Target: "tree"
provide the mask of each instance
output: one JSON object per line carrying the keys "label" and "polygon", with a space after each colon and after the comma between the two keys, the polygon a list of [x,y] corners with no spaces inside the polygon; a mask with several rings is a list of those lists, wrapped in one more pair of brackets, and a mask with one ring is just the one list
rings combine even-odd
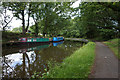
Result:
{"label": "tree", "polygon": [[[82,3],[81,3],[77,10],[79,11],[79,7],[80,9],[80,14],[78,14],[79,20],[76,24],[79,24],[80,27],[78,28],[82,28],[83,32],[85,31],[85,33],[84,33],[87,38],[94,38],[98,36],[104,38],[108,39],[110,38],[114,38],[110,36],[112,36],[117,33],[117,30],[119,30],[117,24],[116,26],[117,21],[112,19],[113,18],[119,17],[117,15],[113,15],[115,14],[113,10],[107,7],[102,7],[104,6],[97,3],[90,3],[84,2]],[[107,37],[104,36],[109,36],[109,38]],[[103,33],[105,34],[107,35],[103,35]],[[109,34],[112,33],[114,34]]]}
{"label": "tree", "polygon": [[54,35],[52,34],[57,35],[60,31],[61,29],[65,27],[68,23],[67,22],[69,18],[70,20],[70,15],[69,17],[68,12],[70,12],[71,8],[70,9],[70,5],[72,5],[72,3],[45,3],[44,11],[42,12],[44,12],[43,15],[43,23],[44,21],[43,26],[44,26],[43,31],[43,35],[47,34]]}
{"label": "tree", "polygon": [[[118,23],[118,27],[117,28],[120,32],[120,17],[119,19],[120,15],[120,2],[113,2],[109,3],[97,3],[103,6],[104,7],[109,8],[107,9],[112,9],[113,12],[114,10],[114,15],[118,17],[112,17],[112,20],[116,20]],[[110,13],[107,14],[110,15]]]}
{"label": "tree", "polygon": [[41,3],[32,3],[31,7],[32,9],[31,8],[32,17],[34,21],[35,25],[35,30],[34,28],[35,32],[35,36],[37,37],[39,32],[38,28],[39,30],[38,26],[39,27],[38,23],[39,25],[40,18],[41,12],[40,14],[40,9]]}
{"label": "tree", "polygon": [[[103,6],[104,7],[111,9],[114,13],[114,15],[117,17],[112,16],[114,17],[111,17],[111,20],[113,20],[117,22],[117,27],[114,28],[118,30],[117,32],[118,38],[120,36],[119,31],[120,33],[120,17],[119,19],[120,15],[120,2],[112,2],[110,3],[97,3]],[[110,13],[107,14],[110,15]]]}
{"label": "tree", "polygon": [[[70,7],[67,7],[72,4],[68,3],[48,3],[50,2],[46,3],[48,2],[44,3],[45,2],[41,3],[36,3],[32,4],[32,17],[35,23],[36,37],[39,31],[38,28],[40,29],[40,27],[41,27],[43,35],[44,37],[46,33],[47,34],[51,34],[49,35],[57,34],[57,31],[58,33],[60,29],[66,25],[65,21],[67,21],[67,19],[69,16],[67,14],[68,11],[70,11]],[[40,25],[38,24],[41,23]],[[62,8],[61,6],[62,4]],[[64,20],[64,24],[63,22]]]}
{"label": "tree", "polygon": [[12,21],[13,17],[13,15],[11,18],[9,14],[7,14],[8,6],[7,8],[6,4],[3,3],[1,6],[0,12],[1,16],[1,21],[0,22],[1,26],[0,26],[3,30],[4,31],[7,29],[5,28],[9,28],[9,23]]}
{"label": "tree", "polygon": [[[29,27],[29,20],[31,12],[30,13],[31,8],[31,4],[30,3],[16,2],[9,2],[4,4],[6,4],[7,7],[8,5],[9,10],[13,12],[14,17],[16,17],[21,20],[22,20],[22,32],[24,35],[27,31]],[[25,20],[26,22],[25,17],[26,13],[28,15],[27,26],[25,29]]]}

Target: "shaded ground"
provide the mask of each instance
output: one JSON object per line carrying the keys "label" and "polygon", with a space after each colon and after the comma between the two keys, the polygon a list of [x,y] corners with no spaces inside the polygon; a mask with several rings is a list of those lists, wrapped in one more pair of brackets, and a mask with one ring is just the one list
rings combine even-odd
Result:
{"label": "shaded ground", "polygon": [[88,77],[93,78],[118,78],[118,60],[115,56],[113,52],[106,46],[103,44],[99,42],[96,42],[96,55],[95,62],[91,75]]}

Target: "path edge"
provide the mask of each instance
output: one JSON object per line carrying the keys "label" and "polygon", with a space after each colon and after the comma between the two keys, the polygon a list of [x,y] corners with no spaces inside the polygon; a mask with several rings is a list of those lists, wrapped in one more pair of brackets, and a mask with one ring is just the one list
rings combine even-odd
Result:
{"label": "path edge", "polygon": [[[103,42],[101,42],[102,44],[109,48],[112,53],[113,53],[116,58],[116,60],[117,58],[119,62],[120,60],[117,56],[116,56],[114,51],[107,45]],[[119,56],[119,53],[118,54]]]}
{"label": "path edge", "polygon": [[[116,56],[114,51],[106,44],[104,42],[100,42],[110,49],[111,52],[112,50],[112,52],[118,61],[118,79],[120,80],[120,67],[119,69],[120,65],[120,59]],[[118,56],[119,54],[119,50],[118,51]],[[119,44],[118,47],[119,48]]]}
{"label": "path edge", "polygon": [[90,69],[91,69],[89,75],[88,74],[88,79],[93,78],[95,78],[91,75],[95,73],[94,68],[96,65],[96,54],[97,56],[96,51],[96,45],[97,47],[96,42],[94,42],[95,44],[95,51],[94,52],[95,56],[93,64]]}

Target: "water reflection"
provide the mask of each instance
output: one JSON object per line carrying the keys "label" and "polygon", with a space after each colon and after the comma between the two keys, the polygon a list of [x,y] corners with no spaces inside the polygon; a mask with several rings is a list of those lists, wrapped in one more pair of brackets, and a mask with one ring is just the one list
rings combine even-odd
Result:
{"label": "water reflection", "polygon": [[63,41],[59,42],[53,43],[53,46],[57,46],[63,43]]}
{"label": "water reflection", "polygon": [[3,68],[2,73],[2,77],[7,78],[11,78],[9,77],[16,78],[30,78],[36,70],[36,72],[39,72],[39,76],[42,76],[42,73],[46,71],[43,70],[46,68],[48,68],[48,64],[47,66],[48,61],[52,60],[58,62],[62,62],[65,57],[71,55],[75,49],[76,50],[79,47],[83,45],[79,42],[63,42],[65,43],[61,42],[57,42],[59,43],[52,43],[48,45],[42,45],[34,47],[29,48],[21,49],[16,53],[13,53],[8,55],[4,55],[2,59],[3,59],[3,65],[2,63]]}
{"label": "water reflection", "polygon": [[26,52],[36,50],[41,50],[41,49],[49,47],[51,45],[41,45],[39,46],[29,48],[21,49],[18,51],[23,53],[24,52]]}

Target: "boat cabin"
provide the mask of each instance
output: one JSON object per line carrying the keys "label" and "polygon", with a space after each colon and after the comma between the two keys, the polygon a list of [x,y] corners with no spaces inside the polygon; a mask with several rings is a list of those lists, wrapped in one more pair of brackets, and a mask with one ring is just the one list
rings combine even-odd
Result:
{"label": "boat cabin", "polygon": [[19,41],[22,42],[27,42],[27,38],[20,38]]}

